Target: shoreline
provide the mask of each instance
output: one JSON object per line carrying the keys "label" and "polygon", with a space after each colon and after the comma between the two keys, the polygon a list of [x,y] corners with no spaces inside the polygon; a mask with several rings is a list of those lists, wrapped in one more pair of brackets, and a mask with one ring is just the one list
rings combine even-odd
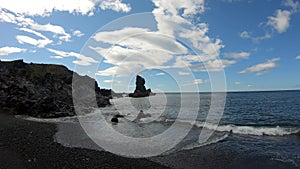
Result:
{"label": "shoreline", "polygon": [[143,158],[138,159],[122,157],[105,151],[99,151],[82,148],[74,148],[66,147],[54,141],[54,136],[57,131],[57,125],[52,123],[46,123],[35,122],[17,118],[11,115],[7,115],[0,113],[0,167],[4,169],[8,169],[12,168],[16,169],[33,168],[107,168],[169,168],[167,167]]}
{"label": "shoreline", "polygon": [[134,158],[122,157],[100,149],[95,148],[96,144],[88,137],[78,123],[61,123],[41,121],[34,121],[0,113],[0,169],[37,168],[159,168],[182,168],[193,169],[197,168],[208,169],[237,169],[241,168],[250,169],[254,168],[261,169],[273,169],[298,168],[300,164],[298,158],[293,158],[282,156],[274,155],[274,152],[281,152],[281,148],[284,147],[286,151],[291,150],[290,144],[298,146],[299,136],[295,135],[291,135],[286,137],[268,136],[260,136],[231,134],[227,137],[219,142],[191,149],[181,150],[173,153],[146,158]]}

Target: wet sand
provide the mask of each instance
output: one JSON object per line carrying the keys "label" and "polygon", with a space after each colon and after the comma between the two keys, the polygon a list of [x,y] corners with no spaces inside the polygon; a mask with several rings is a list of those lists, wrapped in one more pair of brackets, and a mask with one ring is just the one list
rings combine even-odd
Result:
{"label": "wet sand", "polygon": [[13,169],[40,168],[44,169],[71,168],[78,168],[82,169],[87,168],[140,168],[166,168],[166,167],[154,162],[152,162],[146,159],[137,159],[121,157],[108,152],[79,148],[73,148],[65,147],[55,142],[53,137],[57,130],[57,126],[55,124],[34,122],[21,119],[6,115],[0,113],[0,169]]}

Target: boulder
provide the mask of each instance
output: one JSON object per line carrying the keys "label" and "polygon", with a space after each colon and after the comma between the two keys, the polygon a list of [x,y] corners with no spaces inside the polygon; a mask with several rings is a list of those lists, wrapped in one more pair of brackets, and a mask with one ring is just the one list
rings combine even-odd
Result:
{"label": "boulder", "polygon": [[118,118],[114,116],[111,120],[111,122],[116,123],[118,123]]}

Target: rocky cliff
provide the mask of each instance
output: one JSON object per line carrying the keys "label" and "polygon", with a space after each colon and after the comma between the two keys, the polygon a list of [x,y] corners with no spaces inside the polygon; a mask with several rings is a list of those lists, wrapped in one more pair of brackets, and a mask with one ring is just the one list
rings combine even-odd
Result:
{"label": "rocky cliff", "polygon": [[[6,62],[0,61],[0,104],[2,111],[8,112],[12,114],[27,115],[35,117],[49,118],[54,117],[72,116],[75,115],[72,94],[72,83],[73,75],[79,79],[83,79],[91,84],[90,86],[85,85],[95,92],[96,100],[98,106],[102,107],[110,104],[109,101],[109,90],[101,90],[95,80],[87,76],[81,76],[69,70],[64,66],[48,64],[29,64],[25,63],[21,60],[16,60],[18,61]],[[106,93],[102,94],[101,95],[101,91]]]}

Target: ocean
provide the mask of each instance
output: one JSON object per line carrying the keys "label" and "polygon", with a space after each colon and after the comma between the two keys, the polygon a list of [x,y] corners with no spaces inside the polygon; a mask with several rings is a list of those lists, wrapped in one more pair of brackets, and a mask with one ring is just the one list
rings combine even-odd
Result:
{"label": "ocean", "polygon": [[[51,121],[59,124],[59,129],[54,139],[59,143],[69,147],[81,147],[106,151],[129,157],[146,157],[151,160],[173,168],[296,168],[300,168],[300,91],[269,91],[267,92],[240,92],[218,93],[179,93],[159,94],[145,98],[131,98],[125,97],[111,99],[112,105],[107,107],[96,109],[91,113],[77,117],[71,117],[45,120],[30,118],[32,120]],[[124,115],[124,118],[119,118],[119,123],[114,124],[109,121],[116,114]],[[83,128],[86,134],[80,133],[80,128]],[[89,138],[93,140],[99,147],[92,143]]]}

